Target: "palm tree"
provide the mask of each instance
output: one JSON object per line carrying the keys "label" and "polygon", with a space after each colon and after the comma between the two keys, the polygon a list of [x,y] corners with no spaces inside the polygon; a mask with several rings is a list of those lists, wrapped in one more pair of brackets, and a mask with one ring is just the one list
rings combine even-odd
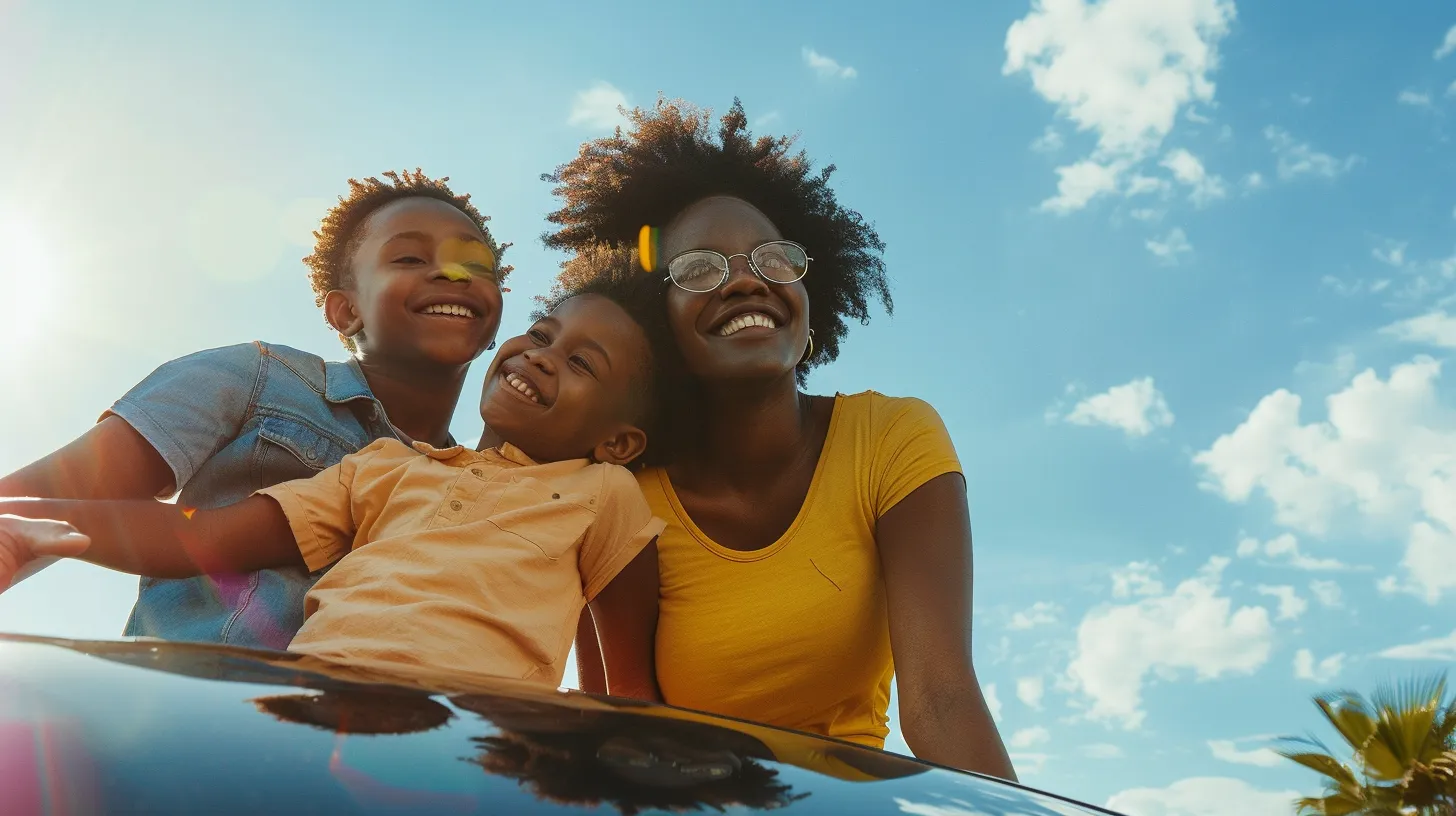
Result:
{"label": "palm tree", "polygon": [[1348,747],[1348,765],[1316,738],[1285,738],[1292,748],[1279,752],[1285,757],[1319,773],[1325,780],[1325,795],[1299,799],[1296,812],[1313,816],[1432,816],[1456,814],[1456,700],[1445,702],[1446,678],[1442,675],[1378,688],[1370,699],[1349,690],[1316,695],[1314,702]]}

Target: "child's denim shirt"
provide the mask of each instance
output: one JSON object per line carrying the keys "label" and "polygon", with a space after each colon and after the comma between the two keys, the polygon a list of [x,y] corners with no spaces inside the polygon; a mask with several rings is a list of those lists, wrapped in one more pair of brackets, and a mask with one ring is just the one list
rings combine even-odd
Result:
{"label": "child's denim shirt", "polygon": [[[311,476],[381,437],[396,435],[356,362],[334,363],[295,349],[258,342],[199,352],[164,364],[110,408],[150,442],[170,466],[180,493],[176,502],[183,507],[211,508],[239,502],[265,486]],[[141,579],[139,598],[124,632],[128,635],[284,649],[304,622],[304,596],[322,572],[310,574],[300,567],[245,574],[215,575],[182,580]]]}

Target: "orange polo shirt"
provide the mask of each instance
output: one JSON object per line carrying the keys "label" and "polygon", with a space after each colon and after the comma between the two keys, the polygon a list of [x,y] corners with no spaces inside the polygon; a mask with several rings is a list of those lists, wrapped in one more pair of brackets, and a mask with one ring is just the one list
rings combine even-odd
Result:
{"label": "orange polo shirt", "polygon": [[334,565],[307,594],[305,622],[288,649],[358,666],[425,666],[559,685],[581,611],[661,530],[630,473],[621,467],[578,460],[538,464],[510,445],[478,453],[460,446],[440,450],[418,441],[412,449],[395,439],[381,439],[311,478],[284,483],[261,490],[281,505],[310,571]]}

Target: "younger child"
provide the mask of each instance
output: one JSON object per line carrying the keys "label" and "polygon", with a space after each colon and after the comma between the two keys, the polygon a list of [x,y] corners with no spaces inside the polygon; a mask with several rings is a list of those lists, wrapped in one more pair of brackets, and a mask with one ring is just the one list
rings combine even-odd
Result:
{"label": "younger child", "polygon": [[[661,530],[626,467],[645,452],[660,380],[653,348],[670,351],[672,341],[652,342],[655,309],[635,309],[626,283],[570,297],[501,349],[486,376],[480,413],[497,445],[477,451],[382,438],[313,477],[263,489],[241,502],[209,511],[142,501],[21,500],[0,502],[0,513],[66,522],[77,532],[55,537],[61,526],[0,517],[0,588],[27,560],[46,555],[70,555],[116,569],[165,578],[292,566],[331,567],[306,596],[306,620],[288,649],[364,669],[433,666],[559,685],[583,604],[595,601],[630,563],[640,578],[656,579],[655,549],[637,558]],[[625,634],[632,645],[606,657],[610,693],[657,697],[651,666],[655,615],[623,621],[594,604],[598,622]]]}

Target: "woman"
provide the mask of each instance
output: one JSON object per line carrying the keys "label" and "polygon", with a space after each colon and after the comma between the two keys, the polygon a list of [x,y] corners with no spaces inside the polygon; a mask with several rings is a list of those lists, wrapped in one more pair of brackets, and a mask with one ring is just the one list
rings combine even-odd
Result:
{"label": "woman", "polygon": [[[674,416],[691,420],[668,467],[645,471],[638,481],[667,528],[659,539],[660,601],[656,672],[667,703],[882,746],[891,678],[897,673],[904,738],[918,757],[1014,780],[1012,768],[983,698],[970,657],[971,541],[964,479],[947,433],[936,412],[923,402],[868,393],[822,398],[798,390],[810,368],[835,360],[848,317],[865,321],[871,295],[890,306],[878,235],[856,212],[841,208],[828,184],[832,167],[813,175],[804,153],[790,153],[792,139],[750,138],[743,109],[736,102],[714,135],[707,113],[686,104],[659,102],[653,111],[635,110],[630,132],[586,143],[579,156],[549,177],[565,204],[549,218],[559,226],[544,242],[572,253],[559,282],[567,291],[601,275],[619,274],[644,225],[660,227],[652,274],[663,275],[665,308],[698,394]],[[577,645],[585,689],[600,690],[594,631],[586,618]]]}

